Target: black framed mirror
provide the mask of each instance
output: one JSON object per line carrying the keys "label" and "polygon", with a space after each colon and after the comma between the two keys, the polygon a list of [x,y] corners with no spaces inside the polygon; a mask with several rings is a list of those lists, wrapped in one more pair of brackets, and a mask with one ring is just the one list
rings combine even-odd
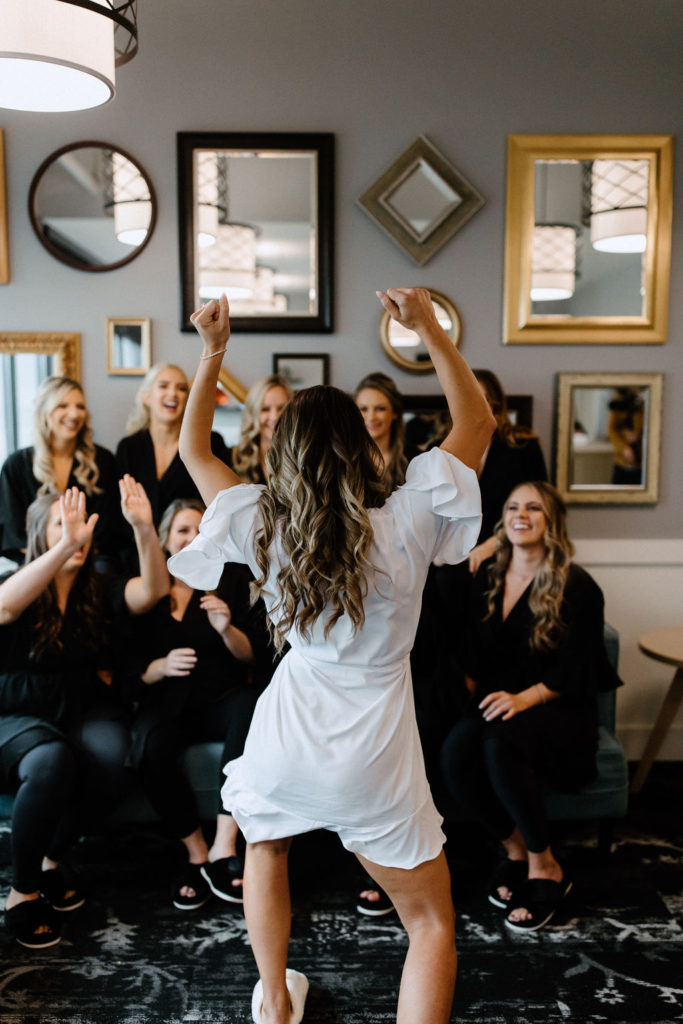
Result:
{"label": "black framed mirror", "polygon": [[41,244],[57,259],[73,268],[90,272],[109,271],[124,265],[140,254],[150,240],[156,222],[157,204],[153,187],[145,171],[134,157],[109,143],[97,141],[83,141],[64,146],[46,158],[35,173],[29,190],[28,207],[32,226]]}
{"label": "black framed mirror", "polygon": [[204,302],[225,292],[231,304],[231,325],[236,332],[330,332],[333,328],[333,228],[334,136],[329,133],[258,133],[180,132],[177,136],[181,295],[181,331],[193,331],[189,316]]}

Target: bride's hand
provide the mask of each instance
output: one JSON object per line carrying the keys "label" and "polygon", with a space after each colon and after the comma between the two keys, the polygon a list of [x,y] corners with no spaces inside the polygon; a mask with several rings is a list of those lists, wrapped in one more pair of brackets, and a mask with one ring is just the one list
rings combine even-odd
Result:
{"label": "bride's hand", "polygon": [[422,328],[438,325],[429,290],[424,288],[399,288],[377,292],[378,298],[391,317],[409,330],[418,331]]}
{"label": "bride's hand", "polygon": [[229,305],[226,295],[222,294],[219,300],[210,300],[191,315],[190,319],[203,341],[206,349],[206,354],[214,354],[225,348],[230,337]]}

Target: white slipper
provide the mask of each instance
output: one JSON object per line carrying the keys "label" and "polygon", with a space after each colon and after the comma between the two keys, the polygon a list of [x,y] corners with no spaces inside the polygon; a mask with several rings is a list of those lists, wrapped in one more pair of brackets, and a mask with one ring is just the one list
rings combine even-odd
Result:
{"label": "white slipper", "polygon": [[[305,1002],[309,986],[306,976],[299,972],[287,968],[286,973],[286,982],[292,1005],[292,1010],[289,1024],[300,1024],[303,1018]],[[255,1024],[261,1024],[261,1013],[263,1001],[263,992],[261,979],[254,986],[252,998],[252,1018]]]}

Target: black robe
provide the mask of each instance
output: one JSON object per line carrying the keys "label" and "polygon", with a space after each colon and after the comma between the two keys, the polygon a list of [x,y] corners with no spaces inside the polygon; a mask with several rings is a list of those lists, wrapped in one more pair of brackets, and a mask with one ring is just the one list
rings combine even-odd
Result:
{"label": "black robe", "polygon": [[[26,511],[35,498],[41,485],[34,475],[32,467],[34,451],[33,446],[16,451],[7,457],[0,474],[0,553],[21,564],[24,560],[24,550],[26,546]],[[94,533],[94,545],[97,553],[112,562],[116,561],[117,552],[127,535],[128,528],[120,509],[119,472],[113,453],[95,444],[95,460],[99,470],[98,486],[103,493],[86,496],[87,514],[97,513],[99,517]],[[79,486],[72,470],[67,487]]]}

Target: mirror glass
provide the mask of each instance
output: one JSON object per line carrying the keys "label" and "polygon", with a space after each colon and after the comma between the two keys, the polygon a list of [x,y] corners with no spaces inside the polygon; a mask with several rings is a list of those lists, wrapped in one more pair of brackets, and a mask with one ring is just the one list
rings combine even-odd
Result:
{"label": "mirror glass", "polygon": [[236,330],[331,330],[331,242],[332,136],[290,136],[196,135],[178,134],[181,217],[181,254],[184,294],[184,329],[192,329],[188,317],[200,304],[225,292],[230,302],[232,323]]}
{"label": "mirror glass", "polygon": [[409,169],[407,174],[396,186],[392,185],[382,200],[406,226],[416,239],[421,241],[434,231],[437,226],[462,202],[462,198],[422,157]]}
{"label": "mirror glass", "polygon": [[508,138],[508,165],[505,275],[504,343],[664,343],[667,339],[668,292],[671,242],[673,137],[662,135],[606,136],[537,136],[515,135]]}
{"label": "mirror glass", "polygon": [[646,249],[649,181],[649,162],[645,160],[536,160],[534,164],[534,229],[530,291],[531,317],[600,316],[642,316],[645,310],[644,253]]}
{"label": "mirror glass", "polygon": [[64,147],[46,159],[34,176],[29,195],[29,211],[32,225],[41,243],[59,260],[76,269],[94,272],[110,270],[127,263],[141,252],[151,237],[156,217],[155,197],[147,174],[132,157],[120,150],[99,142],[83,142]]}
{"label": "mirror glass", "polygon": [[[433,372],[434,368],[427,349],[417,334],[397,323],[386,311],[381,314],[379,329],[381,345],[386,355],[397,365],[408,372],[417,373]],[[461,322],[457,309],[449,299],[440,293],[430,289],[433,306],[440,324],[457,348],[461,333]]]}
{"label": "mirror glass", "polygon": [[566,500],[576,502],[591,501],[620,502],[656,500],[658,489],[659,441],[661,411],[661,374],[560,374],[556,463],[558,488]]}
{"label": "mirror glass", "polygon": [[572,428],[569,487],[576,490],[585,487],[643,487],[646,476],[646,431],[649,407],[649,388],[624,387],[620,388],[577,387],[572,390]]}

